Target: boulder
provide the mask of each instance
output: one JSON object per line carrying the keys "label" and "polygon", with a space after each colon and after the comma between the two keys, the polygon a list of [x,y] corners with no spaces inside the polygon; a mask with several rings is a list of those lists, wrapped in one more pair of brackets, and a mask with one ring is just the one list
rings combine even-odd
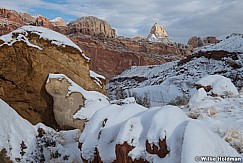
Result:
{"label": "boulder", "polygon": [[52,96],[54,101],[53,108],[54,115],[57,122],[60,128],[64,129],[77,128],[81,130],[82,131],[84,127],[86,121],[82,120],[74,119],[73,116],[80,108],[80,107],[84,106],[84,99],[83,95],[79,92],[74,92],[67,96],[68,92],[68,87],[72,84],[67,81],[68,80],[62,79],[63,80],[52,78],[54,79],[48,79],[48,81],[45,87],[48,93]]}
{"label": "boulder", "polygon": [[66,37],[63,35],[42,27],[29,26],[25,26],[7,35],[0,37],[0,82],[0,97],[13,107],[20,115],[34,124],[42,122],[49,126],[56,128],[57,127],[52,109],[53,101],[52,97],[45,91],[45,83],[49,73],[61,73],[66,74],[79,85],[88,90],[96,90],[105,93],[105,90],[99,86],[91,79],[89,71],[90,61],[82,52],[79,47]]}

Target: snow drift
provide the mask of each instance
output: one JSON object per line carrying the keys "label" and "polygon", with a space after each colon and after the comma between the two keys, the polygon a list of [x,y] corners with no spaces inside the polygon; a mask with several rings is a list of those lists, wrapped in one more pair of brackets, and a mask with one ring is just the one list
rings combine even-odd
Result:
{"label": "snow drift", "polygon": [[135,104],[125,104],[121,106],[113,105],[102,109],[95,113],[86,127],[80,138],[81,155],[83,160],[87,161],[91,161],[99,159],[103,162],[124,161],[135,161],[145,162],[145,161],[157,163],[163,162],[167,163],[176,162],[180,162],[184,163],[193,162],[196,156],[203,156],[210,155],[217,156],[221,155],[225,156],[240,157],[236,150],[218,136],[205,127],[198,120],[190,120],[181,109],[175,106],[170,106],[158,107],[147,109]]}

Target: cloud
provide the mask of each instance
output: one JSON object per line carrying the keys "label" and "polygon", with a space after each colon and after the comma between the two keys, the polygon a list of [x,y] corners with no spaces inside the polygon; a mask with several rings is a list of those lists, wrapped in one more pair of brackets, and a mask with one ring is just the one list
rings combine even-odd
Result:
{"label": "cloud", "polygon": [[[14,9],[18,11],[24,11],[33,13],[33,11],[39,11],[41,15],[45,15],[46,10],[50,10],[53,11],[52,16],[62,16],[67,22],[78,18],[84,16],[92,15],[107,21],[119,32],[117,34],[131,37],[137,35],[147,36],[152,25],[157,22],[164,26],[168,33],[172,38],[173,40],[186,43],[189,38],[194,35],[205,37],[209,35],[222,36],[230,34],[233,32],[242,32],[243,26],[242,16],[243,0],[233,0],[229,1],[223,0],[169,0],[142,0],[138,1],[128,0],[122,0],[118,1],[110,0],[54,0],[50,1],[46,0],[22,0],[18,1],[8,0],[9,1],[0,0],[0,7]],[[55,10],[57,14],[63,14],[61,15],[55,15]]]}

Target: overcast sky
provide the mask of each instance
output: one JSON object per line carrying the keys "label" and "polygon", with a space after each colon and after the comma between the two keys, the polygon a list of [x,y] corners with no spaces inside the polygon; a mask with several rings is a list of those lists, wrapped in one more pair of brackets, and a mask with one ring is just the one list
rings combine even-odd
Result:
{"label": "overcast sky", "polygon": [[33,15],[35,14],[39,14],[50,19],[54,19],[56,17],[62,17],[67,22],[69,22],[83,16],[95,16],[101,19],[108,21],[112,27],[116,29],[118,35],[122,35],[127,37],[131,37],[139,35],[143,36],[147,36],[153,24],[156,22],[163,26],[173,41],[186,43],[189,38],[194,35],[204,37],[213,35],[222,38],[232,33],[243,33],[243,0],[17,0],[0,0],[0,7],[29,13]]}

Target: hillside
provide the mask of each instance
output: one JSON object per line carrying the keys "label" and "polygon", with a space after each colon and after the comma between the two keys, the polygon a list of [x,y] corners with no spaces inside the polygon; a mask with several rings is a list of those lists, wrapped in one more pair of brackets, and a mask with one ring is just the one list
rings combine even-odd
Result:
{"label": "hillside", "polygon": [[195,82],[206,75],[213,74],[219,74],[231,79],[234,84],[240,89],[243,85],[243,50],[240,45],[242,45],[243,41],[242,35],[231,35],[221,42],[217,44],[203,47],[195,51],[193,55],[189,56],[185,59],[179,61],[169,62],[164,64],[152,66],[133,66],[118,76],[110,80],[107,86],[108,92],[112,99],[134,96],[139,101],[147,100],[149,106],[160,106],[182,98],[185,102],[191,94],[190,90],[194,87]]}

